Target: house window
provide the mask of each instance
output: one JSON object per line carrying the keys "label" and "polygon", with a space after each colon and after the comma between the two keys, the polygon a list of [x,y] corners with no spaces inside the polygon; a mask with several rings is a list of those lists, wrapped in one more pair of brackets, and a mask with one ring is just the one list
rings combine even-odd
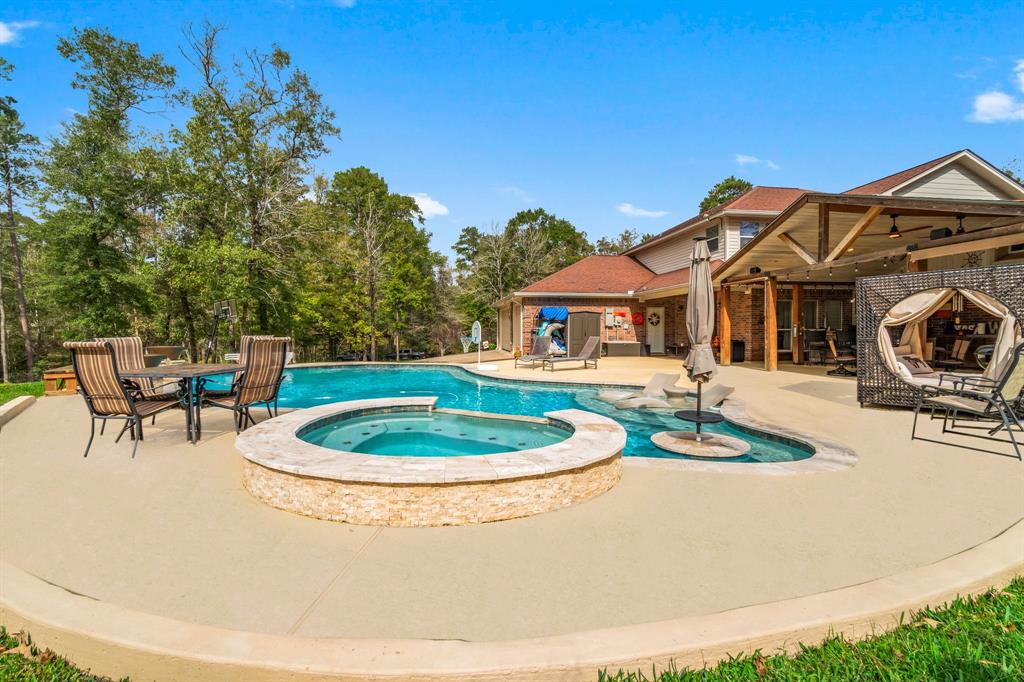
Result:
{"label": "house window", "polygon": [[1024,244],[1015,244],[1009,246],[1008,252],[1011,254],[1024,254]]}
{"label": "house window", "polygon": [[719,250],[719,226],[717,224],[706,229],[705,236],[709,251],[713,254]]}
{"label": "house window", "polygon": [[740,240],[740,248],[742,248],[754,238],[758,234],[762,227],[761,223],[752,221],[742,221],[739,228]]}

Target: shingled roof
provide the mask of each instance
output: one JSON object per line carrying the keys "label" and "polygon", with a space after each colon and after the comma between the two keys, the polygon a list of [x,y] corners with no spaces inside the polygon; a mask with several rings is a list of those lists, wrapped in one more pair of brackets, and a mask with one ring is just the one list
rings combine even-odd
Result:
{"label": "shingled roof", "polygon": [[960,154],[966,150],[959,150],[951,153],[865,184],[843,192],[845,194],[872,195],[882,194],[897,187]]}
{"label": "shingled roof", "polygon": [[624,294],[635,291],[654,276],[653,272],[629,256],[615,255],[594,255],[585,258],[522,289],[522,293],[575,293],[598,294]]}

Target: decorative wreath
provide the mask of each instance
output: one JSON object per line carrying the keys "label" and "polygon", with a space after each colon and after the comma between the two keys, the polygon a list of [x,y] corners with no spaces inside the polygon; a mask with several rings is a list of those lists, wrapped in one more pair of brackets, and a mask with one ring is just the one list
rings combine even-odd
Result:
{"label": "decorative wreath", "polygon": [[651,312],[648,316],[647,320],[650,325],[654,327],[658,326],[660,323],[660,314]]}
{"label": "decorative wreath", "polygon": [[636,326],[640,325],[644,323],[644,316],[641,312],[637,312],[632,315],[632,323]]}

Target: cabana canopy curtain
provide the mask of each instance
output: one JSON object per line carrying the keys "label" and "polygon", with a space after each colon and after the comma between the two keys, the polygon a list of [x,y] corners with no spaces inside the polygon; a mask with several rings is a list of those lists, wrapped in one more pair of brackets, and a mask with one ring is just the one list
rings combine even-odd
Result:
{"label": "cabana canopy curtain", "polygon": [[991,359],[982,376],[989,378],[997,378],[1008,360],[1018,336],[1017,320],[1007,307],[994,298],[981,292],[958,288],[935,288],[915,293],[899,302],[888,311],[882,321],[878,331],[877,342],[882,361],[893,374],[900,375],[897,359],[889,331],[891,327],[906,325],[900,341],[900,346],[909,346],[918,357],[924,357],[923,348],[925,340],[920,338],[920,327],[917,323],[924,321],[937,311],[958,292],[988,314],[1001,319]]}

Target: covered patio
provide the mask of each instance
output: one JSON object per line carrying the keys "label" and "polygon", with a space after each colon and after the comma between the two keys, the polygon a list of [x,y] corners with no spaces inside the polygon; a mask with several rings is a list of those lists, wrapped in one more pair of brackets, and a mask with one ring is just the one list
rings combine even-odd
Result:
{"label": "covered patio", "polygon": [[969,268],[1016,261],[1024,256],[1024,202],[1007,200],[963,200],[889,196],[811,193],[802,196],[714,274],[720,291],[718,328],[720,363],[726,366],[737,360],[733,352],[742,349],[748,361],[760,362],[767,371],[779,370],[781,361],[798,365],[831,360],[830,340],[839,348],[855,345],[854,284],[860,276]]}

